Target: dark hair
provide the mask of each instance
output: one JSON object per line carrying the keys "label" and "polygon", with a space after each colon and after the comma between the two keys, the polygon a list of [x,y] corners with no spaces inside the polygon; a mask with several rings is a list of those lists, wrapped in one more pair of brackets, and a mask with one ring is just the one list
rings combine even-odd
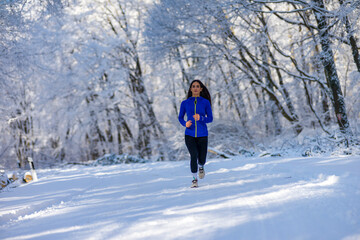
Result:
{"label": "dark hair", "polygon": [[202,91],[200,92],[200,96],[208,100],[209,100],[211,106],[211,97],[209,92],[205,85],[200,81],[200,80],[196,79],[192,81],[189,88],[187,96],[187,99],[193,96],[192,95],[191,89],[192,85],[194,82],[198,82],[199,83],[201,88],[202,88]]}

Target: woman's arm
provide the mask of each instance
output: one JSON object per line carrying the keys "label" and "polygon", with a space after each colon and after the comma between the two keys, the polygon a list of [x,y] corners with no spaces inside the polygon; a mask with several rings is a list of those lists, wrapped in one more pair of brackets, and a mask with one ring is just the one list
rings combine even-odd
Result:
{"label": "woman's arm", "polygon": [[205,123],[209,123],[213,121],[213,116],[211,106],[209,101],[206,101],[205,104],[205,112],[206,116],[200,116],[200,121],[204,122]]}
{"label": "woman's arm", "polygon": [[182,126],[186,127],[186,121],[184,120],[185,112],[185,103],[184,100],[181,104],[180,110],[179,113],[178,119],[181,125],[184,125]]}

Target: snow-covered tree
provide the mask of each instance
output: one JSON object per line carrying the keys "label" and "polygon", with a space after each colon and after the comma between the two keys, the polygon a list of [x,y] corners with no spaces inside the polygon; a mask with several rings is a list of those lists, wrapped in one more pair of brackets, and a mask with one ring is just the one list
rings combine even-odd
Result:
{"label": "snow-covered tree", "polygon": [[[329,133],[325,126],[330,120],[329,109],[327,101],[331,99],[335,116],[341,131],[345,133],[350,132],[344,100],[341,90],[340,82],[330,41],[340,39],[339,33],[345,33],[345,28],[330,28],[339,25],[340,20],[345,16],[353,16],[352,12],[357,11],[357,5],[349,2],[335,3],[326,3],[331,11],[314,1],[205,1],[184,1],[162,0],[152,8],[149,14],[146,34],[149,46],[155,56],[165,56],[185,62],[200,56],[208,61],[207,66],[214,62],[223,69],[231,69],[225,65],[231,65],[238,70],[235,73],[238,80],[239,92],[246,90],[251,93],[250,98],[246,99],[246,106],[251,106],[257,101],[257,110],[262,109],[265,129],[274,129],[276,134],[280,133],[285,119],[297,133],[301,132],[304,125],[309,127],[319,124],[325,131]],[[233,74],[224,71],[220,76],[219,70],[215,67],[211,69],[216,76],[214,80],[216,86],[224,86],[220,83],[226,75],[226,82]],[[234,101],[244,102],[242,98],[233,100],[234,95],[226,91],[222,91]],[[254,118],[257,114],[248,108],[244,111],[251,114],[243,115]],[[179,71],[186,72],[185,64],[179,64]],[[308,122],[308,112],[312,113],[310,126]],[[277,117],[278,113],[284,117],[281,121]],[[337,45],[337,50],[348,46]],[[260,99],[259,92],[266,95]],[[298,89],[303,89],[303,95],[299,93]],[[200,48],[207,48],[206,54]],[[341,11],[345,11],[345,15],[340,15]],[[357,22],[357,18],[348,20]],[[344,55],[343,51],[336,55]],[[349,45],[349,40],[344,42]],[[201,70],[196,73],[201,75]],[[271,116],[271,121],[266,120]],[[354,29],[351,33],[356,34]]]}

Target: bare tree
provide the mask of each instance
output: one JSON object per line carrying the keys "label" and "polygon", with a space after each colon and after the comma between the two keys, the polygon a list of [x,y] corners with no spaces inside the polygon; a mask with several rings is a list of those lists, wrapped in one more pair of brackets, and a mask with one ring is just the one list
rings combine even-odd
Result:
{"label": "bare tree", "polygon": [[[149,97],[145,86],[143,72],[143,66],[140,58],[139,49],[139,40],[141,23],[141,18],[143,11],[140,7],[141,3],[134,2],[130,4],[129,2],[118,0],[116,1],[109,1],[105,6],[106,20],[115,36],[124,40],[117,48],[118,56],[114,56],[121,62],[123,68],[127,69],[128,77],[128,84],[133,102],[135,112],[135,116],[138,123],[138,135],[136,145],[136,147],[142,157],[151,157],[153,150],[151,144],[151,137],[162,141],[164,136],[163,130],[156,117]],[[133,30],[137,28],[139,30]]]}
{"label": "bare tree", "polygon": [[[343,18],[344,23],[347,34],[347,36],[349,43],[351,47],[353,58],[356,65],[358,71],[360,72],[360,56],[359,51],[354,34],[353,28],[348,16],[346,14]],[[351,3],[350,10],[353,8],[357,7],[359,6],[359,2],[357,1]],[[343,1],[345,0],[339,0],[340,5],[344,8],[346,8],[346,3]],[[346,9],[345,11],[341,11],[343,12],[347,12]]]}
{"label": "bare tree", "polygon": [[339,78],[337,72],[329,35],[328,30],[329,26],[327,25],[327,21],[325,13],[326,11],[323,0],[312,0],[315,4],[314,11],[315,16],[318,26],[320,42],[322,47],[322,57],[321,59],[323,64],[328,86],[329,86],[332,92],[332,98],[334,109],[339,127],[342,132],[347,134],[351,133],[345,105],[345,100],[342,93]]}
{"label": "bare tree", "polygon": [[[349,125],[346,114],[345,102],[341,92],[340,84],[331,47],[331,39],[339,39],[334,31],[330,31],[332,26],[338,24],[339,16],[330,13],[317,1],[300,1],[296,0],[280,1],[208,1],[204,3],[200,1],[182,1],[162,0],[150,11],[147,35],[150,47],[154,50],[155,54],[164,55],[172,53],[171,49],[193,49],[197,54],[188,55],[189,59],[201,55],[198,46],[203,46],[212,54],[207,57],[219,62],[228,62],[238,70],[238,75],[242,75],[242,83],[248,82],[256,88],[260,88],[265,95],[264,101],[265,115],[272,116],[276,134],[280,134],[282,121],[276,117],[279,112],[292,125],[296,133],[302,132],[303,127],[302,118],[307,116],[301,113],[306,109],[310,109],[314,116],[314,125],[317,121],[327,133],[323,123],[328,124],[330,120],[327,99],[331,98],[340,130],[345,133],[349,133]],[[306,104],[294,100],[296,90],[299,86],[305,90],[300,100]],[[225,68],[218,64],[223,81],[227,81],[232,74],[224,71]],[[273,23],[273,19],[281,19],[279,27]],[[285,40],[281,32],[294,36]],[[257,91],[253,91],[254,95],[261,107]],[[326,18],[331,15],[332,20],[330,25]],[[318,88],[309,92],[310,85]],[[184,65],[180,65],[181,72],[185,72]],[[227,92],[233,99],[234,94]],[[312,91],[318,95],[312,97]],[[330,6],[336,7],[334,3]]]}

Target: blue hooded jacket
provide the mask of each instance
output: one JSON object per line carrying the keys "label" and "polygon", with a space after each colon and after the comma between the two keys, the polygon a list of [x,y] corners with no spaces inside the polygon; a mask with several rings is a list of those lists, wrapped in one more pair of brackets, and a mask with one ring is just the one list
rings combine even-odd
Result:
{"label": "blue hooded jacket", "polygon": [[[185,130],[185,134],[194,137],[203,137],[208,136],[208,132],[206,123],[209,123],[213,121],[213,117],[210,102],[206,99],[202,97],[190,97],[182,102],[181,105],[179,114],[178,119],[181,124],[185,127],[188,120],[192,120],[192,125]],[[194,117],[195,113],[200,115],[199,121],[195,121]],[[183,119],[186,112],[187,118],[187,122]]]}

